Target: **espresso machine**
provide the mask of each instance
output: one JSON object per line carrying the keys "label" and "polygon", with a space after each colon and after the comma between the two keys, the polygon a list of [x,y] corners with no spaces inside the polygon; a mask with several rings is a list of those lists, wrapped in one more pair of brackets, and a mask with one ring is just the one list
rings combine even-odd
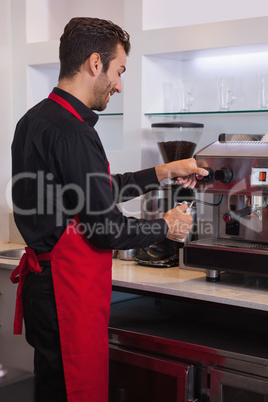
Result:
{"label": "espresso machine", "polygon": [[[185,268],[206,270],[207,281],[219,281],[221,271],[234,272],[259,276],[268,275],[268,144],[268,136],[256,135],[221,134],[217,141],[200,150],[196,155],[197,165],[208,170],[209,176],[197,177],[196,191],[198,223],[195,228],[196,238],[186,243],[180,251],[180,267]],[[202,203],[206,203],[206,208],[210,209],[212,220],[205,222],[201,215]]]}
{"label": "espresso machine", "polygon": [[[203,124],[187,122],[165,122],[161,123],[152,123],[152,134],[156,142],[164,163],[168,163],[177,160],[191,158],[201,137],[203,129]],[[141,208],[142,212],[142,218],[151,220],[154,219],[162,218],[166,212],[174,207],[175,202],[192,201],[194,197],[193,191],[189,189],[184,189],[182,185],[178,185],[176,179],[169,179],[157,186],[143,196]],[[162,242],[153,244],[145,249],[141,250],[140,254],[134,260],[141,265],[164,268],[175,266],[179,264],[179,249],[183,244],[166,239]]]}

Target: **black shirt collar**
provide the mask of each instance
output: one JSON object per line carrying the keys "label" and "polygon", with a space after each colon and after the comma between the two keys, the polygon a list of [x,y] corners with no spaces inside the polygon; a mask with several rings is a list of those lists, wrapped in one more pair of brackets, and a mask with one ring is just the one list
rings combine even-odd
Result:
{"label": "black shirt collar", "polygon": [[74,108],[84,121],[88,123],[90,126],[94,127],[94,126],[97,122],[99,118],[98,115],[89,108],[82,102],[80,100],[69,93],[57,87],[55,87],[52,92],[56,94],[64,99],[69,103],[71,104],[73,108]]}

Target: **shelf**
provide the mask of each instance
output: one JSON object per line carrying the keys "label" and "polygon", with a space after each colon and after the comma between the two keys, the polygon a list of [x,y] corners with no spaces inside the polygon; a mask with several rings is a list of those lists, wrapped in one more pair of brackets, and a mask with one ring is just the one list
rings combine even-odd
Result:
{"label": "shelf", "polygon": [[123,116],[123,113],[98,113],[98,116],[100,117],[107,116],[105,117],[109,116],[107,117],[118,116]]}
{"label": "shelf", "polygon": [[174,116],[193,115],[213,115],[217,114],[222,115],[244,114],[259,113],[267,113],[268,111],[267,109],[263,110],[262,109],[260,110],[245,110],[217,111],[210,111],[190,112],[171,112],[165,113],[167,112],[150,113],[146,113],[143,115],[148,116]]}

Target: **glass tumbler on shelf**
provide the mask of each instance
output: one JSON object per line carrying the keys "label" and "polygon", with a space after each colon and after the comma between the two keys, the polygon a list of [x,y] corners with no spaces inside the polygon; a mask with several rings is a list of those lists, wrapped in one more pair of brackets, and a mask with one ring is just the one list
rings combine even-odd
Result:
{"label": "glass tumbler on shelf", "polygon": [[258,94],[259,108],[262,109],[267,109],[268,107],[268,73],[258,73],[257,76],[258,90]]}
{"label": "glass tumbler on shelf", "polygon": [[233,92],[234,78],[235,77],[229,76],[218,76],[220,77],[216,77],[217,83],[217,89],[219,106],[219,110],[222,111],[228,111],[231,105],[236,101],[236,97]]}
{"label": "glass tumbler on shelf", "polygon": [[177,80],[178,90],[178,95],[179,111],[185,113],[189,112],[192,105],[194,101],[193,92],[193,90],[194,82],[192,77],[182,77],[184,78],[180,78]]}

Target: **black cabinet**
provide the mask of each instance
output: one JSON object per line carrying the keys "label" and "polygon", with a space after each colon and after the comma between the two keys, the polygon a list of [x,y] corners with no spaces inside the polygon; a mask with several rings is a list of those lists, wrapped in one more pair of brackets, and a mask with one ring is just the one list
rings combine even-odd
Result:
{"label": "black cabinet", "polygon": [[268,402],[268,378],[252,375],[241,372],[230,371],[217,368],[213,368],[210,373],[210,402]]}
{"label": "black cabinet", "polygon": [[110,344],[110,402],[233,402],[268,402],[268,318],[265,312],[227,308],[223,306],[190,302],[162,297],[141,297],[112,305],[109,330]]}
{"label": "black cabinet", "polygon": [[110,402],[146,402],[150,401],[157,402],[181,402],[193,400],[193,389],[194,373],[191,365],[157,357],[157,356],[129,350],[110,345]]}
{"label": "black cabinet", "polygon": [[34,402],[34,375],[25,371],[13,368],[7,368],[7,373],[5,376],[0,378],[0,402]]}

